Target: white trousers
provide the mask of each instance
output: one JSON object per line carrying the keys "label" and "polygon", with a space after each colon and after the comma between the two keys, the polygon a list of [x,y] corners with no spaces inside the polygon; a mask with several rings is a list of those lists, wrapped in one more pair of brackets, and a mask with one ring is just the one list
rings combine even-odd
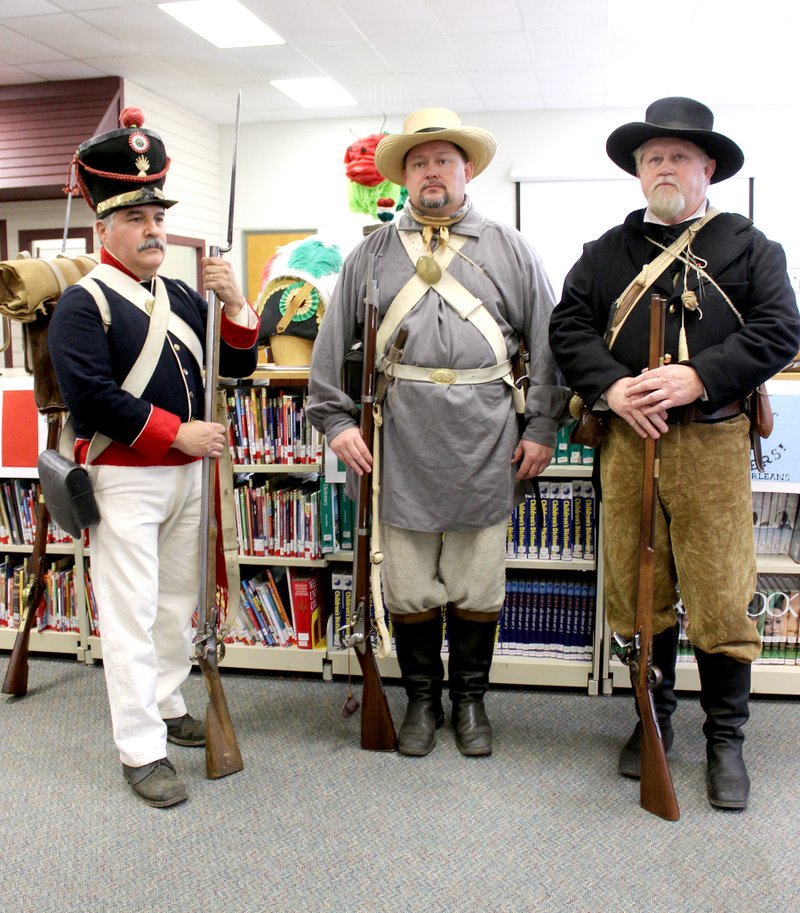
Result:
{"label": "white trousers", "polygon": [[115,742],[123,764],[139,767],[166,756],[166,719],[182,716],[187,710],[180,690],[191,669],[192,619],[197,603],[199,568],[199,535],[202,463],[196,462],[184,466],[150,467],[96,466],[90,468],[101,519],[90,531],[91,573],[99,617],[104,666]]}

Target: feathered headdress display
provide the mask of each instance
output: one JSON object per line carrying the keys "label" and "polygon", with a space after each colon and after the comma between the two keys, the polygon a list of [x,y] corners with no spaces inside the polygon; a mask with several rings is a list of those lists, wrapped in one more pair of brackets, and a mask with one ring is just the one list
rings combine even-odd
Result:
{"label": "feathered headdress display", "polygon": [[395,212],[403,208],[407,195],[406,189],[384,178],[376,169],[374,158],[376,147],[385,134],[371,135],[355,141],[348,146],[344,159],[346,175],[349,181],[349,205],[352,212],[365,213],[382,222],[388,222],[393,219]]}
{"label": "feathered headdress display", "polygon": [[269,337],[284,334],[313,340],[316,336],[319,323],[329,302],[337,277],[343,265],[343,259],[337,245],[324,243],[317,234],[280,247],[273,258],[268,261],[262,274],[262,286],[255,309],[261,314],[260,343],[266,344]]}

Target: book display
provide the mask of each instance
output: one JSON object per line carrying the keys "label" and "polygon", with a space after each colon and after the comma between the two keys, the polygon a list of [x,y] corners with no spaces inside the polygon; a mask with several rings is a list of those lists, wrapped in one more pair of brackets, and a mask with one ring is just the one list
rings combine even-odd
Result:
{"label": "book display", "polygon": [[[354,508],[338,476],[331,482],[323,474],[323,441],[303,417],[308,369],[261,369],[252,380],[227,386],[235,518],[241,579],[240,612],[227,631],[225,667],[318,673],[325,677],[347,674],[347,654],[337,637],[349,614]],[[595,539],[599,507],[592,482],[593,452],[569,445],[565,434],[560,437],[551,467],[540,480],[540,503],[531,492],[509,519],[506,555],[507,593],[499,627],[491,679],[497,683],[578,687],[591,693],[629,687],[628,670],[610,655],[610,636],[603,619],[602,549]],[[758,589],[750,610],[762,631],[763,655],[753,667],[753,691],[790,695],[798,691],[797,621],[800,609],[800,470],[793,467],[797,452],[784,398],[795,395],[792,381],[778,386],[772,402],[783,408],[767,453],[767,472],[753,477],[753,520],[759,572]],[[52,523],[48,536],[46,597],[32,630],[31,651],[68,653],[88,662],[102,658],[102,640],[84,547]],[[28,461],[8,433],[0,442],[6,463],[0,485],[0,648],[11,649],[19,622],[24,563],[31,550],[38,487],[34,459]],[[30,390],[30,378],[12,371],[3,380],[12,389],[11,408],[2,423],[33,421],[36,439],[37,413],[24,405],[20,390]],[[684,631],[677,687],[692,690],[700,687],[693,656]],[[382,674],[391,679],[400,673],[393,655],[380,661]]]}

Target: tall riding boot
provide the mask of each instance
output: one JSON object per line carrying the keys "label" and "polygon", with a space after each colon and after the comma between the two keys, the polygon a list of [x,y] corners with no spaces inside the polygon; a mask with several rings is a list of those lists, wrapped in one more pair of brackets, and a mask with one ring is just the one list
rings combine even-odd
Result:
{"label": "tall riding boot", "polygon": [[725,654],[718,653],[710,654],[695,648],[701,686],[700,703],[707,715],[703,730],[705,736],[708,763],[707,778],[708,799],[712,806],[725,809],[745,809],[749,798],[750,782],[742,755],[743,734],[742,728],[749,718],[749,698],[751,678],[751,664],[740,662]]}
{"label": "tall riding boot", "polygon": [[443,634],[443,623],[441,606],[420,613],[392,615],[396,651],[408,700],[406,715],[398,734],[398,750],[401,754],[413,756],[426,756],[435,746],[435,731],[443,724],[442,689],[444,670],[441,653]]}
{"label": "tall riding boot", "polygon": [[473,612],[451,607],[448,611],[449,664],[449,693],[453,705],[452,721],[456,734],[456,744],[462,754],[468,756],[481,756],[490,755],[492,751],[492,728],[487,716],[483,701],[488,685],[494,650],[498,613],[492,612]]}
{"label": "tall riding boot", "polygon": [[[664,747],[667,752],[671,749],[674,739],[671,717],[677,705],[677,701],[674,690],[676,678],[676,669],[678,638],[678,625],[653,636],[652,645],[653,664],[662,672],[662,683],[652,692]],[[641,722],[637,722],[633,732],[621,751],[618,764],[618,771],[621,775],[636,779],[640,777],[640,760],[642,732]],[[634,705],[638,716],[639,712],[638,705]]]}

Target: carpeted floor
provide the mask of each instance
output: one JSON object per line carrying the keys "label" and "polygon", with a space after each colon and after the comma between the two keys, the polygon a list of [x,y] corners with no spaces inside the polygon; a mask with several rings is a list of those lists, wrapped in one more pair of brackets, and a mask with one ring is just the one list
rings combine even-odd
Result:
{"label": "carpeted floor", "polygon": [[[190,801],[173,809],[153,810],[137,800],[123,781],[110,730],[102,670],[67,659],[31,657],[30,693],[23,699],[0,698],[0,913],[344,913],[668,913],[796,913],[800,908],[798,853],[800,784],[796,766],[800,701],[756,699],[745,750],[754,787],[748,812],[714,811],[705,797],[701,712],[695,695],[683,698],[675,719],[676,745],[670,762],[683,818],[670,824],[645,813],[638,805],[638,785],[615,774],[616,754],[633,723],[632,699],[626,695],[597,697],[551,690],[494,690],[486,701],[496,731],[493,757],[467,760],[457,752],[448,723],[433,754],[421,760],[360,750],[357,718],[341,718],[346,683],[227,672],[223,680],[247,769],[217,782],[204,779],[204,750],[170,747],[170,755],[190,789]],[[206,696],[201,678],[193,673],[185,691],[191,708],[202,714]],[[397,686],[387,687],[396,723],[401,719],[405,698]],[[0,675],[5,673],[8,654],[1,654]]]}

